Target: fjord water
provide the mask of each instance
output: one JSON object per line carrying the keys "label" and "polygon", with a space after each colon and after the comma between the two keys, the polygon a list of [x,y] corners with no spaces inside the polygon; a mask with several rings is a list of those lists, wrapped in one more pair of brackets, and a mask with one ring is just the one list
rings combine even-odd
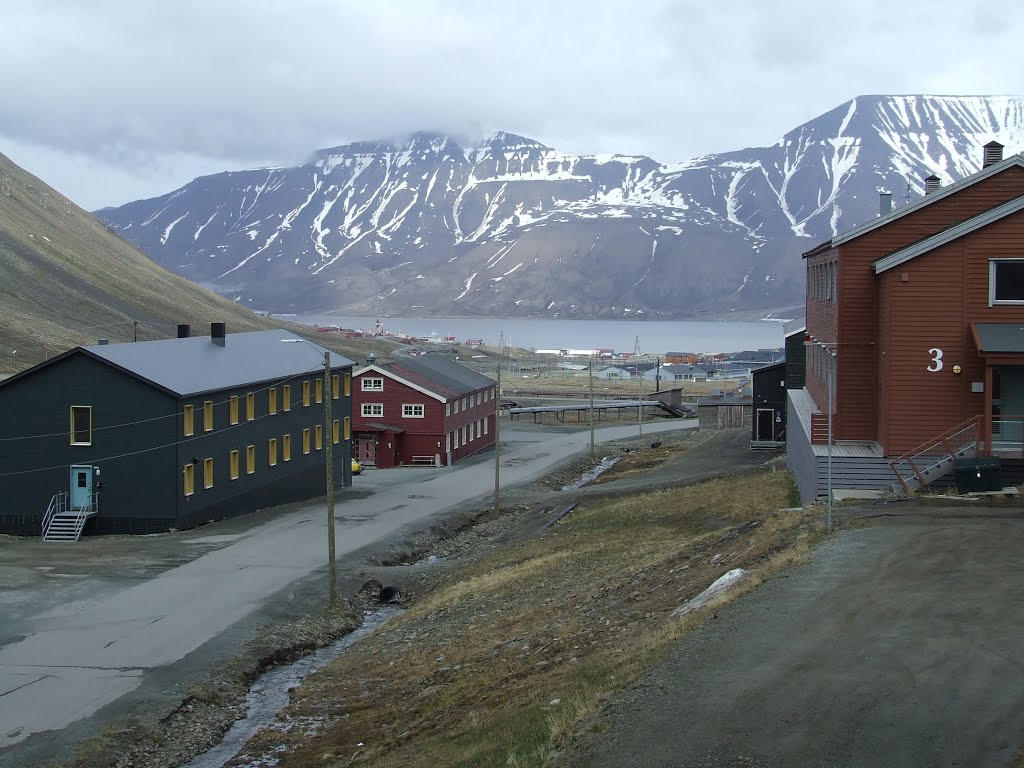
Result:
{"label": "fjord water", "polygon": [[[609,320],[540,319],[405,318],[384,317],[381,321],[386,332],[423,337],[431,335],[452,336],[461,342],[471,339],[482,339],[485,344],[496,346],[503,337],[505,344],[528,349],[613,349],[617,352],[633,352],[638,342],[641,353],[660,354],[670,351],[693,352],[733,352],[745,350],[776,348],[783,346],[782,322],[775,320],[747,322],[715,321]],[[332,316],[288,316],[302,324],[339,327],[372,331],[377,318]]]}

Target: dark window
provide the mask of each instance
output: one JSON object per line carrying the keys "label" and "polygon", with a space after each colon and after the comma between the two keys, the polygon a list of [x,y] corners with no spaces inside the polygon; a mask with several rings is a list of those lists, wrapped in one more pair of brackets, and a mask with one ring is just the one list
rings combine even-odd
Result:
{"label": "dark window", "polygon": [[71,406],[71,443],[78,445],[91,445],[91,407],[87,406]]}
{"label": "dark window", "polygon": [[992,294],[994,302],[1024,302],[1024,260],[1013,260],[1011,261],[993,261],[992,282]]}

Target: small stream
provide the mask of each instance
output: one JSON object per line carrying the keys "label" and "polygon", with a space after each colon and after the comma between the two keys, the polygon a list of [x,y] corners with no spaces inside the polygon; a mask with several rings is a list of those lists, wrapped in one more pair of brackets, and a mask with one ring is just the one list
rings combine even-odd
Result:
{"label": "small stream", "polygon": [[607,456],[602,458],[599,464],[587,472],[582,475],[580,479],[571,483],[564,485],[561,490],[566,491],[580,488],[591,482],[604,472],[610,468],[621,459],[621,456]]}
{"label": "small stream", "polygon": [[306,677],[340,656],[351,645],[371,633],[402,610],[396,607],[384,607],[366,614],[362,626],[329,645],[288,665],[273,668],[262,675],[253,683],[246,698],[247,714],[230,728],[220,744],[197,756],[181,768],[221,768],[239,753],[246,742],[259,730],[274,721],[276,716],[290,701],[289,689],[294,688]]}

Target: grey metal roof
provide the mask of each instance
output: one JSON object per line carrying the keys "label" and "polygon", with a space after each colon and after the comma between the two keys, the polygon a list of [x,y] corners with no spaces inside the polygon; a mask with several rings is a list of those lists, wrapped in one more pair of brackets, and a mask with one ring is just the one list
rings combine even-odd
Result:
{"label": "grey metal roof", "polygon": [[1016,323],[973,323],[973,327],[979,350],[985,353],[1024,353],[1024,324]]}
{"label": "grey metal roof", "polygon": [[437,353],[414,357],[402,357],[378,366],[446,398],[465,395],[495,384],[495,380]]}
{"label": "grey metal roof", "polygon": [[[81,347],[85,352],[112,364],[177,395],[186,396],[323,371],[325,348],[285,330],[262,331],[227,334],[224,347],[214,344],[209,336]],[[331,352],[331,368],[353,365],[349,358]]]}
{"label": "grey metal roof", "polygon": [[897,207],[888,213],[852,228],[832,238],[830,242],[831,247],[838,246],[874,229],[955,193],[965,188],[1014,166],[1024,167],[1024,154],[1017,154],[989,166],[971,175],[924,196],[913,203]]}
{"label": "grey metal roof", "polygon": [[887,271],[931,250],[955,240],[1003,218],[1024,209],[1024,196],[1021,196],[966,220],[882,258],[874,262],[874,269],[877,274]]}
{"label": "grey metal roof", "polygon": [[796,333],[802,332],[806,330],[806,316],[801,316],[785,323],[783,326],[784,337],[788,337]]}

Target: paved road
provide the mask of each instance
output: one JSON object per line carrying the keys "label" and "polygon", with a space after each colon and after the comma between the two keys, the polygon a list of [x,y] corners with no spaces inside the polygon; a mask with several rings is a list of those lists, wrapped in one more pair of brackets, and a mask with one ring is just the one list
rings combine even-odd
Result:
{"label": "paved road", "polygon": [[[324,566],[325,515],[323,504],[310,504],[246,530],[218,539],[218,549],[131,586],[99,589],[95,595],[48,607],[40,612],[22,611],[0,633],[0,637],[14,640],[0,647],[0,763],[5,749],[35,734],[66,727],[135,689],[151,670],[175,662],[260,608],[269,596]],[[493,464],[485,461],[448,469],[366,473],[359,484],[374,491],[368,498],[338,506],[337,554],[340,559],[372,543],[393,537],[399,530],[494,490]],[[532,480],[589,445],[589,432],[554,434],[550,431],[508,430],[502,433],[502,482],[506,487]],[[596,435],[601,442],[634,436],[635,424],[599,429]],[[696,420],[645,424],[644,433],[696,427]]]}
{"label": "paved road", "polygon": [[1024,739],[1024,522],[1019,511],[931,510],[927,514],[876,520],[866,527],[846,530],[822,545],[811,563],[746,595],[678,643],[665,661],[617,698],[604,719],[608,731],[591,739],[563,763],[578,768],[633,766],[653,768],[826,766],[830,768],[1005,766]]}

